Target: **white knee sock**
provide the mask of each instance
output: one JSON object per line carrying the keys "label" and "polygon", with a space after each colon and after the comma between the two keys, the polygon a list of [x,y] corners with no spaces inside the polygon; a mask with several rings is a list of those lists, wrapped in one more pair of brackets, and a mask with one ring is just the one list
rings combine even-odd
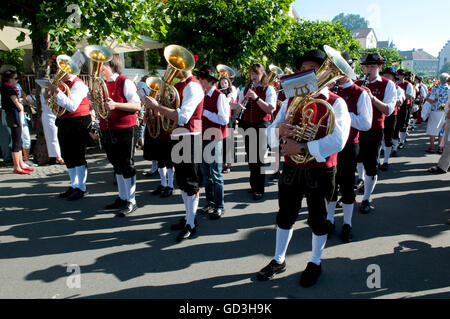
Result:
{"label": "white knee sock", "polygon": [[186,194],[187,202],[187,207],[186,224],[190,225],[192,229],[193,228],[195,227],[195,219],[196,211],[198,207],[199,199],[199,194],[198,192],[195,194],[190,196]]}
{"label": "white knee sock", "polygon": [[168,187],[173,188],[174,173],[174,169],[172,168],[168,168],[167,171],[168,183]]}
{"label": "white knee sock", "polygon": [[68,168],[69,175],[71,183],[71,187],[74,188],[78,188],[79,182],[78,183],[78,178],[75,166],[74,168]]}
{"label": "white knee sock", "polygon": [[136,188],[136,174],[135,176],[128,178],[123,178],[125,184],[126,200],[131,203],[136,204],[135,196]]}
{"label": "white knee sock", "polygon": [[406,139],[406,132],[400,132],[400,142],[404,144]]}
{"label": "white knee sock", "polygon": [[125,183],[124,180],[123,175],[116,174],[116,178],[118,189],[120,199],[125,200],[127,200],[127,196]]}
{"label": "white knee sock", "polygon": [[364,180],[364,195],[363,200],[370,200],[370,197],[376,185],[377,180],[377,176],[366,176]]}
{"label": "white knee sock", "polygon": [[384,163],[388,164],[392,147],[387,147],[385,148],[384,159]]}
{"label": "white knee sock", "polygon": [[364,180],[365,176],[364,167],[363,163],[357,163],[357,170],[359,178],[359,179]]}
{"label": "white knee sock", "polygon": [[351,222],[352,220],[353,211],[354,207],[354,204],[344,204],[342,205],[344,216],[344,224],[348,224],[351,228],[352,224]]}
{"label": "white knee sock", "polygon": [[188,200],[187,197],[187,193],[183,191],[181,191],[181,193],[183,201],[185,208],[186,213],[185,218],[185,220],[187,220],[188,208],[187,204]]}
{"label": "white knee sock", "polygon": [[311,257],[309,261],[315,263],[316,265],[320,265],[321,263],[321,256],[327,240],[327,235],[318,236],[313,233],[312,236],[312,253]]}
{"label": "white knee sock", "polygon": [[282,264],[284,262],[287,249],[293,233],[293,229],[287,229],[289,230],[282,229],[277,226],[276,235],[276,247],[274,259],[278,264]]}
{"label": "white knee sock", "polygon": [[399,141],[398,139],[394,139],[393,142],[393,150],[396,151],[397,151],[398,146],[399,142]]}
{"label": "white knee sock", "polygon": [[161,181],[161,185],[164,187],[167,187],[167,171],[166,167],[162,168],[159,168],[159,172]]}
{"label": "white knee sock", "polygon": [[327,208],[327,220],[329,220],[333,225],[334,223],[334,218],[336,206],[337,202],[336,201],[332,201],[328,203]]}
{"label": "white knee sock", "polygon": [[81,165],[83,166],[79,166],[75,167],[78,180],[78,187],[81,191],[85,192],[86,190],[87,172],[87,166],[85,165]]}

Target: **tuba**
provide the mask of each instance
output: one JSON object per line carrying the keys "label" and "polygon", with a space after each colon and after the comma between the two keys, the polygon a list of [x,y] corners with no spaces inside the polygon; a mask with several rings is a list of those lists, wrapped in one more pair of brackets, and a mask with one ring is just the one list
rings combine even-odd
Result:
{"label": "tuba", "polygon": [[278,78],[284,75],[284,73],[282,69],[274,65],[270,65],[269,68],[270,71],[268,77],[268,84],[272,86],[274,85]]}
{"label": "tuba", "polygon": [[108,100],[109,96],[108,91],[106,85],[104,81],[100,76],[101,67],[103,63],[108,62],[112,59],[112,52],[107,48],[102,46],[96,45],[90,45],[84,48],[84,53],[89,60],[89,78],[88,85],[91,91],[92,97],[93,106],[98,116],[105,120],[109,118],[110,112],[106,109],[105,104]]}
{"label": "tuba", "polygon": [[230,78],[234,78],[235,77],[235,73],[233,69],[225,65],[221,64],[218,64],[216,68],[219,73],[219,78],[223,76]]}
{"label": "tuba", "polygon": [[[157,138],[160,134],[161,124],[160,117],[155,115],[151,109],[146,109],[146,126],[149,134],[153,139]],[[146,83],[149,88],[149,96],[156,98],[161,88],[161,84],[162,82],[161,78],[157,77],[150,77],[146,79]]]}
{"label": "tuba", "polygon": [[[56,61],[58,68],[57,72],[50,81],[53,85],[58,86],[62,86],[62,90],[65,95],[70,98],[71,92],[70,94],[70,89],[66,84],[61,81],[67,74],[78,75],[80,72],[80,70],[76,63],[73,62],[71,57],[64,55],[57,55]],[[58,105],[56,97],[54,95],[49,98],[48,103],[48,107],[56,117],[59,117],[66,113],[66,109]]]}
{"label": "tuba", "polygon": [[[328,57],[316,73],[318,89],[312,93],[301,96],[298,95],[294,97],[287,111],[285,120],[291,125],[296,114],[300,113],[302,116],[302,124],[296,126],[296,136],[293,138],[298,142],[306,142],[315,140],[320,127],[326,127],[326,135],[330,134],[334,131],[335,123],[335,116],[332,106],[327,102],[321,99],[312,98],[319,92],[330,84],[343,76],[347,76],[356,80],[356,76],[350,65],[342,57],[340,53],[329,46],[325,45],[324,50]],[[305,164],[315,159],[310,153],[304,155],[300,154],[291,155],[290,159],[298,164]],[[325,110],[324,115],[319,118],[316,124],[310,121],[314,116],[314,109],[308,108],[308,106],[315,103],[319,107],[320,104]]]}
{"label": "tuba", "polygon": [[[189,71],[193,69],[195,65],[195,60],[192,54],[184,47],[176,45],[169,45],[164,50],[164,56],[168,64],[161,84],[160,95],[160,103],[167,107],[175,109],[180,107],[180,98],[177,89],[171,84],[177,73],[181,71]],[[164,130],[170,133],[176,128],[178,123],[167,118],[161,114],[160,116],[161,126]]]}

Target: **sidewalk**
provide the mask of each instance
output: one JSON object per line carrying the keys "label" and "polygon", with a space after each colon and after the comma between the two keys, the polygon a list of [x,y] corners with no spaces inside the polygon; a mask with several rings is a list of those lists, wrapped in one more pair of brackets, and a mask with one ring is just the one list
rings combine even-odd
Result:
{"label": "sidewalk", "polygon": [[[272,259],[275,247],[275,218],[278,207],[276,183],[269,182],[264,201],[254,202],[248,192],[248,166],[242,163],[234,165],[232,173],[224,175],[226,214],[215,222],[199,215],[199,238],[178,243],[174,240],[177,233],[170,232],[170,224],[175,223],[185,213],[179,189],[171,197],[162,199],[149,193],[159,185],[159,176],[147,179],[141,174],[150,168],[151,163],[142,159],[142,151],[136,152],[138,212],[126,218],[114,218],[114,212],[103,210],[104,205],[114,200],[117,190],[113,183],[113,170],[103,153],[88,154],[88,195],[75,203],[57,197],[70,185],[65,166],[58,165],[39,167],[29,176],[12,174],[12,167],[0,167],[0,298],[280,298],[377,298],[450,297],[450,226],[446,223],[450,215],[450,174],[432,175],[425,170],[438,162],[439,155],[423,154],[428,140],[425,134],[425,123],[408,137],[407,148],[399,152],[399,157],[392,158],[389,172],[380,172],[379,181],[372,199],[375,212],[363,216],[358,210],[362,196],[358,194],[353,220],[354,242],[344,245],[339,239],[342,221],[341,210],[336,216],[336,234],[327,242],[323,257],[322,275],[315,287],[304,289],[298,285],[299,277],[310,257],[311,231],[306,224],[307,213],[304,202],[287,255],[287,271],[269,282],[257,282],[254,275]],[[380,266],[381,288],[368,288],[371,265]],[[73,278],[78,268],[80,272],[79,282]]]}

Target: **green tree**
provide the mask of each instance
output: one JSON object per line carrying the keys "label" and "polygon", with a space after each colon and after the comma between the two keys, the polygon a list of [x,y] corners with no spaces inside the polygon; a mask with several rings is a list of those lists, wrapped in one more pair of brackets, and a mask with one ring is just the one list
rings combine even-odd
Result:
{"label": "green tree", "polygon": [[368,21],[364,18],[361,16],[357,14],[348,14],[340,13],[339,15],[335,16],[332,20],[332,22],[337,22],[341,24],[351,31],[352,30],[359,29],[368,28]]}
{"label": "green tree", "polygon": [[24,50],[20,49],[14,49],[10,51],[0,51],[0,66],[5,65],[10,65],[14,66],[17,70],[17,71],[20,77],[21,76],[23,72],[23,57],[25,53]]}
{"label": "green tree", "polygon": [[265,0],[223,0],[219,1],[197,0],[186,0],[184,1],[167,1],[165,14],[167,15],[167,33],[164,39],[165,43],[175,43],[186,47],[199,57],[198,65],[205,64],[215,65],[221,63],[240,68],[245,67],[256,61],[266,63],[267,55],[276,51],[279,43],[285,36],[290,19],[287,14],[292,0],[271,1]]}
{"label": "green tree", "polygon": [[345,27],[338,23],[323,21],[316,21],[296,20],[292,19],[287,30],[288,35],[283,42],[278,45],[277,51],[270,56],[272,62],[281,67],[290,66],[294,71],[298,66],[298,61],[305,52],[312,49],[323,49],[323,45],[328,45],[342,52],[347,51],[353,56],[357,56],[360,45],[352,36],[350,32]]}
{"label": "green tree", "polygon": [[[23,0],[17,0],[4,2],[0,8],[0,15],[4,20],[0,21],[1,28],[8,24],[17,23],[30,30],[30,37],[32,41],[34,72],[37,78],[47,77],[49,73],[49,50],[53,49],[57,53],[66,53],[70,54],[74,51],[76,43],[82,39],[87,39],[88,43],[100,43],[109,37],[123,41],[139,41],[139,35],[146,35],[155,37],[165,34],[163,15],[161,10],[164,5],[163,1],[152,1],[104,0],[100,1],[94,0],[59,0],[51,1],[39,0],[35,1]],[[45,144],[45,140],[42,133],[42,127],[37,128],[37,141],[34,155],[38,163],[44,163],[47,159]],[[20,42],[26,35],[22,33],[18,38]],[[39,115],[40,117],[40,105],[38,105]],[[158,30],[157,35],[153,30]]]}

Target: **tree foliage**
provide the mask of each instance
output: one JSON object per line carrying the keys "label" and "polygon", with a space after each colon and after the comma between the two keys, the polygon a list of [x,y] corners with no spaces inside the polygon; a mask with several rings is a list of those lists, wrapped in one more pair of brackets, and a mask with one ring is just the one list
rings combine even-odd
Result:
{"label": "tree foliage", "polygon": [[22,76],[23,70],[24,69],[23,64],[23,57],[25,53],[24,50],[20,49],[14,49],[10,51],[0,51],[0,66],[7,65],[11,65],[15,67],[18,73],[19,77]]}
{"label": "tree foliage", "polygon": [[341,24],[347,29],[351,31],[351,30],[367,28],[369,24],[367,20],[361,16],[357,14],[348,14],[340,13],[339,15],[335,16],[332,20],[332,22],[340,23]]}

